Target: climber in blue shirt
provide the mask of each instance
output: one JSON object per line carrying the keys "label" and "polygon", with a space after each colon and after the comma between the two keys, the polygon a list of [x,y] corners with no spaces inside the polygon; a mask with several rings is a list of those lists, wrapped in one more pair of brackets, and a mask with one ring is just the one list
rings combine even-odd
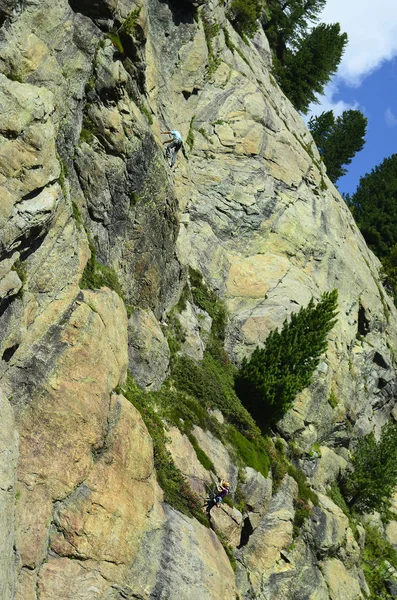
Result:
{"label": "climber in blue shirt", "polygon": [[172,135],[172,139],[164,141],[163,144],[168,144],[166,151],[166,155],[167,159],[171,159],[170,167],[172,167],[175,165],[177,152],[181,149],[183,143],[181,134],[176,130],[166,131],[160,133],[167,134]]}

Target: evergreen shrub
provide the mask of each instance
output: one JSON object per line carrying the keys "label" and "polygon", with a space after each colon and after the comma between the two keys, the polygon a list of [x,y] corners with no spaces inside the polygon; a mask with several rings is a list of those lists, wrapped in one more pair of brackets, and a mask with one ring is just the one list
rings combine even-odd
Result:
{"label": "evergreen shrub", "polygon": [[258,20],[263,10],[263,0],[232,0],[227,16],[235,28],[241,35],[251,37],[255,34],[258,28]]}
{"label": "evergreen shrub", "polygon": [[260,432],[249,412],[243,407],[234,390],[234,381],[235,367],[231,364],[222,363],[209,351],[205,351],[203,360],[198,364],[186,356],[177,356],[172,367],[172,380],[176,388],[197,399],[207,410],[220,409],[225,417],[249,438],[259,437]]}
{"label": "evergreen shrub", "polygon": [[244,359],[236,378],[236,389],[238,396],[260,426],[265,427],[280,420],[291,407],[297,394],[311,383],[313,374],[319,362],[320,357],[327,347],[327,336],[336,321],[337,307],[337,289],[323,294],[319,302],[315,306],[313,298],[307,307],[292,315],[290,321],[285,320],[281,332],[276,329],[270,333],[263,348],[256,347],[249,360]]}
{"label": "evergreen shrub", "polygon": [[362,565],[366,581],[370,589],[370,593],[369,600],[388,600],[394,597],[387,588],[386,580],[391,579],[395,579],[395,575],[397,568],[397,552],[393,547],[385,538],[381,531],[376,527],[365,525],[365,545],[362,557]]}
{"label": "evergreen shrub", "polygon": [[344,491],[348,499],[349,506],[359,513],[377,511],[387,513],[390,507],[390,499],[397,484],[397,423],[389,422],[383,427],[380,439],[377,441],[373,433],[364,436],[359,439],[352,457],[353,472],[344,481]]}

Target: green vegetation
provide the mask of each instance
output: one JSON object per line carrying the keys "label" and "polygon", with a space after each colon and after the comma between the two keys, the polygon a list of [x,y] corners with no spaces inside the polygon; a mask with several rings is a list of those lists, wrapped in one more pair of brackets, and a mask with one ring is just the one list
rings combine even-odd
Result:
{"label": "green vegetation", "polygon": [[295,46],[298,37],[306,35],[308,30],[318,21],[320,14],[325,6],[326,0],[297,0],[291,0],[287,3],[280,3],[279,0],[266,0],[267,8],[267,13],[263,23],[264,29],[270,45],[279,61],[283,62],[288,51],[287,46]]}
{"label": "green vegetation", "polygon": [[394,574],[397,569],[397,553],[391,544],[387,541],[382,533],[377,527],[372,527],[366,524],[365,529],[366,536],[365,539],[365,545],[362,560],[362,565],[366,581],[370,589],[370,593],[369,600],[388,600],[394,597],[389,592],[385,584],[386,579],[394,579]]}
{"label": "green vegetation", "polygon": [[120,30],[123,33],[127,35],[133,35],[135,32],[139,17],[141,10],[141,6],[135,10],[132,10],[122,24]]}
{"label": "green vegetation", "polygon": [[150,402],[150,395],[138,388],[131,375],[128,375],[126,387],[122,391],[128,400],[138,409],[153,440],[154,454],[154,460],[158,481],[164,492],[164,500],[176,509],[187,515],[195,517],[202,523],[208,526],[208,521],[203,512],[201,506],[201,499],[191,489],[185,477],[175,465],[166,444],[167,439],[163,422],[160,416],[153,408]]}
{"label": "green vegetation", "polygon": [[20,259],[19,257],[14,263],[10,270],[12,270],[16,272],[22,284],[22,286],[17,295],[17,297],[22,297],[23,295],[24,287],[26,283],[27,279],[27,272],[26,267]]}
{"label": "green vegetation", "polygon": [[84,225],[81,213],[76,203],[74,202],[72,202],[72,212],[73,216],[76,221],[79,228],[84,228]]}
{"label": "green vegetation", "polygon": [[199,128],[198,130],[201,135],[210,143],[213,144],[213,142],[210,136],[204,128]]}
{"label": "green vegetation", "polygon": [[191,285],[191,291],[194,302],[196,305],[206,311],[212,319],[212,334],[215,340],[223,340],[225,335],[225,330],[227,322],[227,313],[224,305],[213,291],[207,288],[203,281],[202,276],[200,272],[190,267],[189,270],[189,274]]}
{"label": "green vegetation", "polygon": [[338,398],[337,397],[333,391],[332,390],[329,396],[328,401],[328,402],[332,408],[336,408],[338,406],[339,402]]}
{"label": "green vegetation", "polygon": [[283,479],[287,472],[288,466],[288,462],[285,456],[284,452],[284,448],[281,450],[277,448],[273,442],[270,437],[265,437],[266,447],[267,454],[270,462],[273,482],[273,492],[275,493],[279,488]]}
{"label": "green vegetation", "polygon": [[397,154],[393,154],[370,172],[361,178],[356,191],[352,196],[346,195],[345,199],[368,245],[382,262],[386,279],[386,286],[394,297],[394,301],[397,306],[397,176]]}
{"label": "green vegetation", "polygon": [[313,374],[319,362],[320,357],[327,347],[327,335],[334,325],[337,312],[337,289],[323,294],[316,306],[312,299],[307,307],[292,315],[290,322],[285,321],[280,333],[276,330],[270,333],[263,348],[256,347],[249,360],[244,359],[236,379],[236,391],[244,405],[262,428],[281,419],[291,406],[297,394],[311,383]]}
{"label": "green vegetation", "polygon": [[236,569],[236,559],[235,559],[233,550],[227,542],[227,541],[225,537],[221,532],[217,531],[216,532],[216,533],[228,557],[233,570],[234,572]]}
{"label": "green vegetation", "polygon": [[383,427],[380,439],[377,442],[373,433],[364,436],[359,439],[352,457],[353,471],[343,483],[345,495],[348,499],[348,506],[358,512],[368,512],[377,511],[386,514],[390,507],[390,499],[397,484],[397,423],[389,422]]}
{"label": "green vegetation", "polygon": [[290,476],[293,477],[298,485],[298,498],[294,503],[295,511],[293,525],[293,536],[294,538],[298,536],[301,528],[310,514],[312,509],[311,504],[317,506],[319,502],[317,495],[309,488],[305,474],[299,469],[289,464],[287,471]]}
{"label": "green vegetation", "polygon": [[186,139],[186,143],[188,147],[189,145],[190,152],[193,148],[194,144],[194,128],[193,130],[195,117],[194,115],[191,119],[188,134]]}
{"label": "green vegetation", "polygon": [[142,104],[139,107],[141,112],[145,115],[148,121],[149,125],[152,125],[153,123],[153,117],[151,113],[147,107]]}
{"label": "green vegetation", "polygon": [[232,0],[227,15],[228,18],[238,32],[243,36],[253,37],[258,28],[258,21],[263,11],[263,0]]}
{"label": "green vegetation", "polygon": [[[227,319],[227,314],[224,306],[215,293],[207,288],[200,273],[191,268],[189,274],[190,286],[186,284],[177,305],[169,316],[166,333],[172,357],[170,381],[163,386],[156,401],[161,413],[166,419],[175,424],[185,433],[190,434],[193,423],[211,431],[233,450],[235,462],[241,466],[251,466],[267,476],[269,465],[266,449],[266,443],[252,417],[242,405],[235,392],[234,383],[236,368],[229,360],[220,340],[224,338]],[[203,359],[198,364],[189,357],[178,355],[185,334],[178,318],[178,312],[184,311],[188,299],[207,312],[212,318],[211,333]],[[210,459],[197,449],[193,439],[191,439],[200,462],[208,469],[214,470]],[[227,424],[221,425],[210,415],[210,410],[219,409],[227,420]]]}
{"label": "green vegetation", "polygon": [[197,457],[199,461],[206,470],[211,471],[216,475],[216,470],[211,460],[206,454],[200,447],[195,436],[191,432],[187,432],[187,436],[193,447],[195,451]]}
{"label": "green vegetation", "polygon": [[293,537],[294,539],[299,536],[302,527],[307,519],[310,515],[311,511],[311,506],[306,502],[299,498],[294,501],[294,508],[295,510],[293,524]]}
{"label": "green vegetation", "polygon": [[320,24],[314,27],[325,4],[326,0],[290,0],[282,4],[279,0],[267,0],[267,15],[263,22],[264,29],[274,54],[273,60],[275,76],[283,90],[299,111],[307,112],[309,104],[316,100],[316,94],[321,94],[325,86],[336,71],[341,59],[347,40],[346,34],[341,33],[339,24]]}
{"label": "green vegetation", "polygon": [[83,114],[83,119],[82,128],[80,134],[80,143],[85,142],[90,145],[92,144],[96,131],[94,124],[87,114]]}
{"label": "green vegetation", "polygon": [[304,502],[308,503],[310,500],[316,507],[319,503],[318,496],[311,489],[308,485],[306,476],[301,470],[289,464],[287,471],[290,476],[293,477],[298,485],[299,494],[299,498]]}
{"label": "green vegetation", "polygon": [[315,142],[327,168],[328,177],[335,183],[338,179],[347,173],[347,169],[343,165],[349,165],[356,154],[363,148],[365,141],[364,139],[367,125],[367,118],[358,110],[348,110],[343,112],[342,115],[335,118],[333,111],[330,110],[310,119],[308,125]]}
{"label": "green vegetation", "polygon": [[225,39],[225,43],[227,47],[232,52],[237,52],[244,62],[249,66],[250,66],[248,59],[246,57],[239,47],[238,47],[234,45],[226,28],[223,28],[224,37]]}
{"label": "green vegetation", "polygon": [[111,41],[113,45],[116,49],[121,55],[124,55],[124,48],[118,32],[110,32],[106,33],[106,35]]}
{"label": "green vegetation", "polygon": [[219,25],[216,23],[211,23],[207,18],[203,16],[202,19],[204,31],[208,52],[208,75],[211,76],[217,69],[220,64],[220,59],[216,55],[214,51],[213,44],[213,39],[218,35],[219,31]]}
{"label": "green vegetation", "polygon": [[358,535],[356,521],[342,493],[337,481],[334,481],[329,487],[327,491],[328,496],[342,511],[349,520],[349,525],[356,539],[358,538]]}
{"label": "green vegetation", "polygon": [[91,255],[87,263],[80,281],[79,285],[81,289],[97,289],[106,286],[113,290],[124,300],[124,295],[116,273],[114,270],[96,261],[96,252],[95,248],[91,242],[89,242]]}
{"label": "green vegetation", "polygon": [[260,433],[251,416],[241,404],[234,390],[234,380],[235,368],[228,360],[219,361],[213,349],[205,351],[203,360],[197,364],[191,359],[185,356],[176,357],[172,367],[172,381],[177,388],[198,400],[205,409],[220,409],[228,421],[232,424],[249,438],[254,439],[259,437]]}
{"label": "green vegetation", "polygon": [[347,43],[347,35],[340,32],[340,24],[321,24],[311,30],[307,36],[299,39],[294,51],[287,48],[283,63],[275,61],[274,66],[274,74],[281,88],[291,101],[297,110],[303,113],[307,113],[310,103],[316,102],[317,96],[323,93],[325,86],[336,72],[342,57],[344,49]]}
{"label": "green vegetation", "polygon": [[254,440],[249,440],[233,426],[229,426],[226,435],[226,439],[231,445],[237,454],[238,458],[243,462],[244,466],[248,466],[251,467],[262,474],[265,478],[268,476],[269,466],[269,459],[267,453],[267,444],[263,437],[260,437]]}
{"label": "green vegetation", "polygon": [[88,145],[92,144],[94,137],[93,133],[90,130],[83,127],[80,133],[80,143],[86,142]]}

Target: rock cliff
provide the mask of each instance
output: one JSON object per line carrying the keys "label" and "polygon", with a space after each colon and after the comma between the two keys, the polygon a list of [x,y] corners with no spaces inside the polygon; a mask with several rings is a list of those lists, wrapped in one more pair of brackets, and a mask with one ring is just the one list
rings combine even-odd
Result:
{"label": "rock cliff", "polygon": [[[227,2],[159,0],[0,0],[0,411],[3,426],[0,435],[0,595],[3,600],[264,599],[357,600],[369,592],[361,566],[361,549],[342,510],[325,493],[349,463],[351,442],[371,431],[378,433],[395,409],[396,382],[397,312],[382,285],[379,262],[368,249],[342,198],[329,180],[309,131],[271,76],[271,54],[264,33],[260,29],[253,40],[242,40],[227,19]],[[339,315],[311,387],[303,391],[277,428],[283,445],[298,467],[320,498],[298,533],[295,518],[300,494],[294,477],[286,473],[278,483],[249,465],[238,464],[230,446],[216,436],[216,426],[225,427],[225,411],[211,410],[212,430],[196,422],[189,433],[166,422],[168,452],[193,489],[202,496],[216,474],[229,477],[235,502],[214,513],[211,528],[165,502],[155,463],[153,441],[141,414],[125,397],[127,369],[146,392],[158,391],[169,375],[174,353],[200,363],[210,338],[215,317],[190,294],[196,274],[228,310],[224,346],[231,362],[237,365],[293,312],[336,287],[339,294]],[[164,158],[162,130],[179,129],[186,143],[172,171]],[[395,520],[387,528],[389,540],[397,546]],[[200,462],[198,449],[213,461],[211,465]],[[89,272],[96,273],[97,283],[86,284]]]}

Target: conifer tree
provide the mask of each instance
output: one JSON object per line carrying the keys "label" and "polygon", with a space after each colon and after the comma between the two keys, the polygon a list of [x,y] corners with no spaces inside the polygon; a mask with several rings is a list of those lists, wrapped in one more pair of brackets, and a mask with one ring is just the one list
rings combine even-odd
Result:
{"label": "conifer tree", "polygon": [[278,60],[283,64],[288,45],[292,47],[296,46],[298,39],[306,34],[310,25],[318,20],[319,14],[325,6],[326,0],[267,0],[267,17],[263,22],[263,27],[271,47],[274,51]]}
{"label": "conifer tree", "polygon": [[292,315],[290,321],[285,320],[281,333],[277,329],[270,333],[263,348],[256,347],[249,360],[244,359],[236,379],[236,391],[243,403],[261,426],[277,422],[291,407],[297,394],[311,383],[313,374],[319,362],[320,355],[327,349],[327,336],[336,321],[337,307],[337,290],[324,293],[316,305],[312,299],[307,307]]}
{"label": "conifer tree", "polygon": [[325,86],[336,71],[341,60],[344,49],[347,43],[347,34],[341,33],[339,23],[333,24],[321,24],[312,29],[309,34],[299,39],[295,51],[289,50],[285,53],[284,64],[277,60],[274,65],[274,73],[281,87],[298,111],[307,113],[310,103],[315,102],[318,94],[322,94]]}
{"label": "conifer tree", "polygon": [[251,37],[254,35],[258,28],[258,20],[263,12],[264,4],[264,0],[232,0],[227,15],[234,27],[241,35]]}
{"label": "conifer tree", "polygon": [[335,182],[348,171],[343,166],[351,163],[352,159],[364,146],[364,137],[366,132],[367,120],[359,110],[352,110],[344,111],[341,116],[335,117],[333,111],[330,110],[310,119],[308,125],[315,142],[327,168],[327,173],[332,182]]}
{"label": "conifer tree", "polygon": [[348,504],[358,512],[370,512],[375,511],[386,512],[390,505],[390,499],[397,484],[397,423],[389,422],[383,427],[380,440],[377,442],[373,433],[360,438],[352,458],[353,471],[350,477],[344,485],[345,491],[350,497]]}
{"label": "conifer tree", "polygon": [[397,154],[394,154],[375,167],[371,172],[360,178],[359,186],[354,194],[347,200],[359,227],[367,243],[380,259],[388,257],[393,247],[397,242]]}

